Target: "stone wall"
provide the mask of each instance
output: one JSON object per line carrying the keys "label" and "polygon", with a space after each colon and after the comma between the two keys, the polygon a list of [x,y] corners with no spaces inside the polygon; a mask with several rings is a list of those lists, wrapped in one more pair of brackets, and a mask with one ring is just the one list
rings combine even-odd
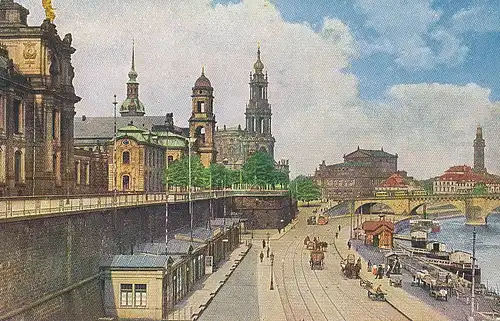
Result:
{"label": "stone wall", "polygon": [[[160,205],[125,209],[77,213],[70,215],[58,215],[27,219],[4,221],[0,223],[0,294],[0,320],[27,321],[59,321],[63,320],[94,321],[104,316],[102,300],[102,284],[99,278],[99,266],[102,259],[117,254],[130,254],[135,244],[146,242],[162,242],[165,238],[165,205]],[[263,220],[260,224],[254,223],[254,229],[261,226],[276,227],[282,217],[287,223],[290,219],[290,200],[274,197],[263,200],[253,197],[239,197],[232,204],[230,199],[226,200],[226,211],[229,216],[231,209],[247,214],[252,221]],[[211,201],[193,201],[193,226],[204,226],[207,219],[211,217],[222,217],[224,212],[224,199]],[[169,235],[182,226],[190,226],[190,217],[187,203],[169,205]],[[17,314],[12,312],[21,309]]]}
{"label": "stone wall", "polygon": [[247,228],[254,229],[281,228],[289,223],[295,216],[297,212],[296,205],[290,197],[268,197],[264,198],[252,197],[234,197],[232,201],[232,210],[235,212],[242,213],[243,218],[248,219]]}

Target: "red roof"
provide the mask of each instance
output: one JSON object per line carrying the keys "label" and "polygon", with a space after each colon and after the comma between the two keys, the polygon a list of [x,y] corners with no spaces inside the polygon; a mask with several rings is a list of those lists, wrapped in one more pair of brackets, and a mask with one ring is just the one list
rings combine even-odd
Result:
{"label": "red roof", "polygon": [[393,174],[387,179],[380,184],[379,187],[398,187],[405,188],[408,186],[407,185],[404,180],[399,174],[395,173],[396,174]]}
{"label": "red roof", "polygon": [[366,234],[371,234],[378,229],[382,227],[384,227],[388,228],[391,232],[394,231],[394,225],[392,222],[384,220],[379,220],[381,221],[367,221],[363,222],[362,227]]}
{"label": "red roof", "polygon": [[493,183],[497,181],[493,177],[489,177],[485,175],[474,173],[471,167],[466,165],[461,165],[457,166],[454,166],[445,171],[445,173],[438,178],[439,181],[443,181],[474,182]]}

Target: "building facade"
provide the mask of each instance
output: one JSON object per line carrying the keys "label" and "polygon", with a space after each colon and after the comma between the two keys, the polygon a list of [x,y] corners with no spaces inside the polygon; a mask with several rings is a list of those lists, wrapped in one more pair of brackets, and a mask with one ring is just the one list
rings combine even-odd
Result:
{"label": "building facade", "polygon": [[[47,18],[40,26],[28,26],[27,19],[30,11],[12,0],[0,0],[0,42],[3,46],[1,55],[2,77],[0,105],[1,121],[4,127],[0,137],[0,146],[3,146],[0,156],[0,194],[8,195],[72,194],[75,188],[74,183],[75,174],[74,169],[73,126],[74,106],[80,99],[76,94],[72,83],[74,74],[71,57],[75,50],[72,46],[72,36],[68,33],[61,39],[54,24]],[[5,171],[5,180],[1,170]]]}
{"label": "building facade", "polygon": [[464,165],[459,165],[457,166],[452,166],[447,170],[433,182],[433,192],[436,194],[470,194],[478,184],[484,184],[489,193],[500,193],[500,177],[490,174],[480,174],[475,172],[470,166]]}
{"label": "building facade", "polygon": [[370,196],[374,195],[375,188],[394,173],[397,172],[397,154],[393,155],[382,150],[372,150],[360,149],[358,146],[358,150],[344,156],[344,162],[327,166],[324,160],[315,172],[314,181],[320,186],[323,199],[340,199],[353,197]]}

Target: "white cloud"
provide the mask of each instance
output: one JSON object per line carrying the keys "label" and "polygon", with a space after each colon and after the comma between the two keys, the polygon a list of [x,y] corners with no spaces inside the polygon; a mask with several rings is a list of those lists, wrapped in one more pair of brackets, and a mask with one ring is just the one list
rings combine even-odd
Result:
{"label": "white cloud", "polygon": [[490,170],[499,171],[498,165],[493,160],[498,159],[499,151],[495,148],[493,136],[500,130],[500,126],[495,119],[500,109],[500,103],[489,100],[490,90],[473,84],[463,86],[444,84],[423,84],[400,85],[394,86],[388,90],[384,103],[379,104],[373,114],[373,118],[378,118],[379,122],[375,130],[385,145],[390,145],[400,156],[400,168],[407,169],[412,174],[422,177],[441,174],[448,166],[459,164],[473,164],[473,151],[472,144],[475,133],[475,129],[478,124],[482,125],[487,145],[486,153],[487,165]]}
{"label": "white cloud", "polygon": [[468,48],[462,44],[460,39],[450,31],[439,25],[442,13],[431,7],[432,0],[410,0],[406,1],[394,0],[357,0],[356,5],[365,15],[365,26],[375,31],[377,36],[374,40],[364,39],[364,54],[370,54],[374,52],[384,52],[394,56],[397,64],[409,70],[431,69],[439,65],[453,65],[461,63],[464,59]]}
{"label": "white cloud", "polygon": [[459,32],[475,31],[478,32],[500,32],[500,12],[498,8],[489,7],[485,5],[481,5],[461,10],[455,14],[453,16],[451,21],[454,29]]}
{"label": "white cloud", "polygon": [[[125,96],[125,84],[129,70],[132,37],[136,42],[136,68],[139,74],[140,94],[149,115],[162,115],[173,111],[177,125],[186,125],[190,114],[191,88],[201,71],[202,64],[206,64],[206,73],[215,89],[215,112],[219,126],[244,124],[244,111],[248,98],[248,75],[256,58],[257,42],[261,41],[263,61],[269,74],[269,97],[273,111],[273,132],[276,138],[276,158],[289,158],[293,173],[311,173],[324,158],[329,164],[342,161],[342,155],[351,152],[359,145],[363,148],[380,148],[399,155],[401,167],[420,177],[439,174],[451,164],[472,162],[472,140],[477,122],[484,124],[488,159],[499,159],[492,137],[500,129],[491,110],[499,107],[489,100],[489,90],[472,84],[464,86],[430,84],[400,85],[389,88],[385,101],[377,104],[360,101],[358,93],[358,78],[344,70],[358,54],[358,47],[347,25],[336,19],[325,18],[320,32],[315,32],[309,25],[284,21],[277,9],[266,0],[246,0],[237,4],[213,6],[209,0],[162,1],[158,0],[116,0],[88,4],[74,0],[68,0],[56,8],[58,30],[62,34],[72,32],[77,51],[73,57],[76,75],[74,82],[77,92],[83,99],[77,106],[77,113],[89,116],[112,115],[112,96],[116,93],[122,101]],[[407,63],[426,66],[427,61],[451,60],[462,48],[446,30],[432,29],[437,42],[447,45],[436,53],[428,48],[423,40],[424,35],[439,17],[439,13],[426,6],[404,7],[388,0],[380,1],[385,7],[370,13],[368,20],[372,27],[385,36],[380,47],[392,52]],[[43,13],[38,0],[21,2],[32,11],[31,24],[41,23]],[[359,0],[363,6],[374,5],[366,0]],[[412,54],[404,57],[405,49]],[[410,10],[401,16],[404,8]]]}

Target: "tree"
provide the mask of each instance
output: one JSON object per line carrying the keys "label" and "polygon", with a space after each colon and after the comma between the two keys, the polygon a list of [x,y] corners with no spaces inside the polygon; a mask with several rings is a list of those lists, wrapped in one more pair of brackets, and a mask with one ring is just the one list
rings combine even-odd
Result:
{"label": "tree", "polygon": [[488,194],[488,188],[485,183],[477,183],[472,190],[472,194],[475,195],[481,195]]}
{"label": "tree", "polygon": [[416,182],[420,187],[426,191],[428,195],[429,195],[433,194],[433,190],[434,178],[429,178],[431,179],[416,181]]}
{"label": "tree", "polygon": [[239,171],[235,171],[227,168],[222,164],[212,163],[208,169],[207,167],[207,174],[209,178],[209,183],[206,187],[210,187],[210,181],[211,179],[212,187],[215,188],[230,187],[234,184],[239,182]]}
{"label": "tree", "polygon": [[[169,186],[175,186],[188,188],[189,184],[189,157],[183,155],[183,157],[171,163],[168,168],[167,173],[168,180]],[[195,155],[196,156],[191,156],[191,187],[205,187],[209,184],[208,179],[208,174],[201,162],[200,157]]]}
{"label": "tree", "polygon": [[274,161],[272,157],[268,154],[263,152],[257,152],[248,159],[243,166],[242,170],[245,183],[252,184],[258,186],[264,187],[267,185],[276,185],[276,170],[274,166]]}
{"label": "tree", "polygon": [[290,184],[290,191],[293,196],[298,200],[307,202],[309,206],[310,201],[318,199],[321,197],[320,187],[315,183],[311,177],[297,176]]}

